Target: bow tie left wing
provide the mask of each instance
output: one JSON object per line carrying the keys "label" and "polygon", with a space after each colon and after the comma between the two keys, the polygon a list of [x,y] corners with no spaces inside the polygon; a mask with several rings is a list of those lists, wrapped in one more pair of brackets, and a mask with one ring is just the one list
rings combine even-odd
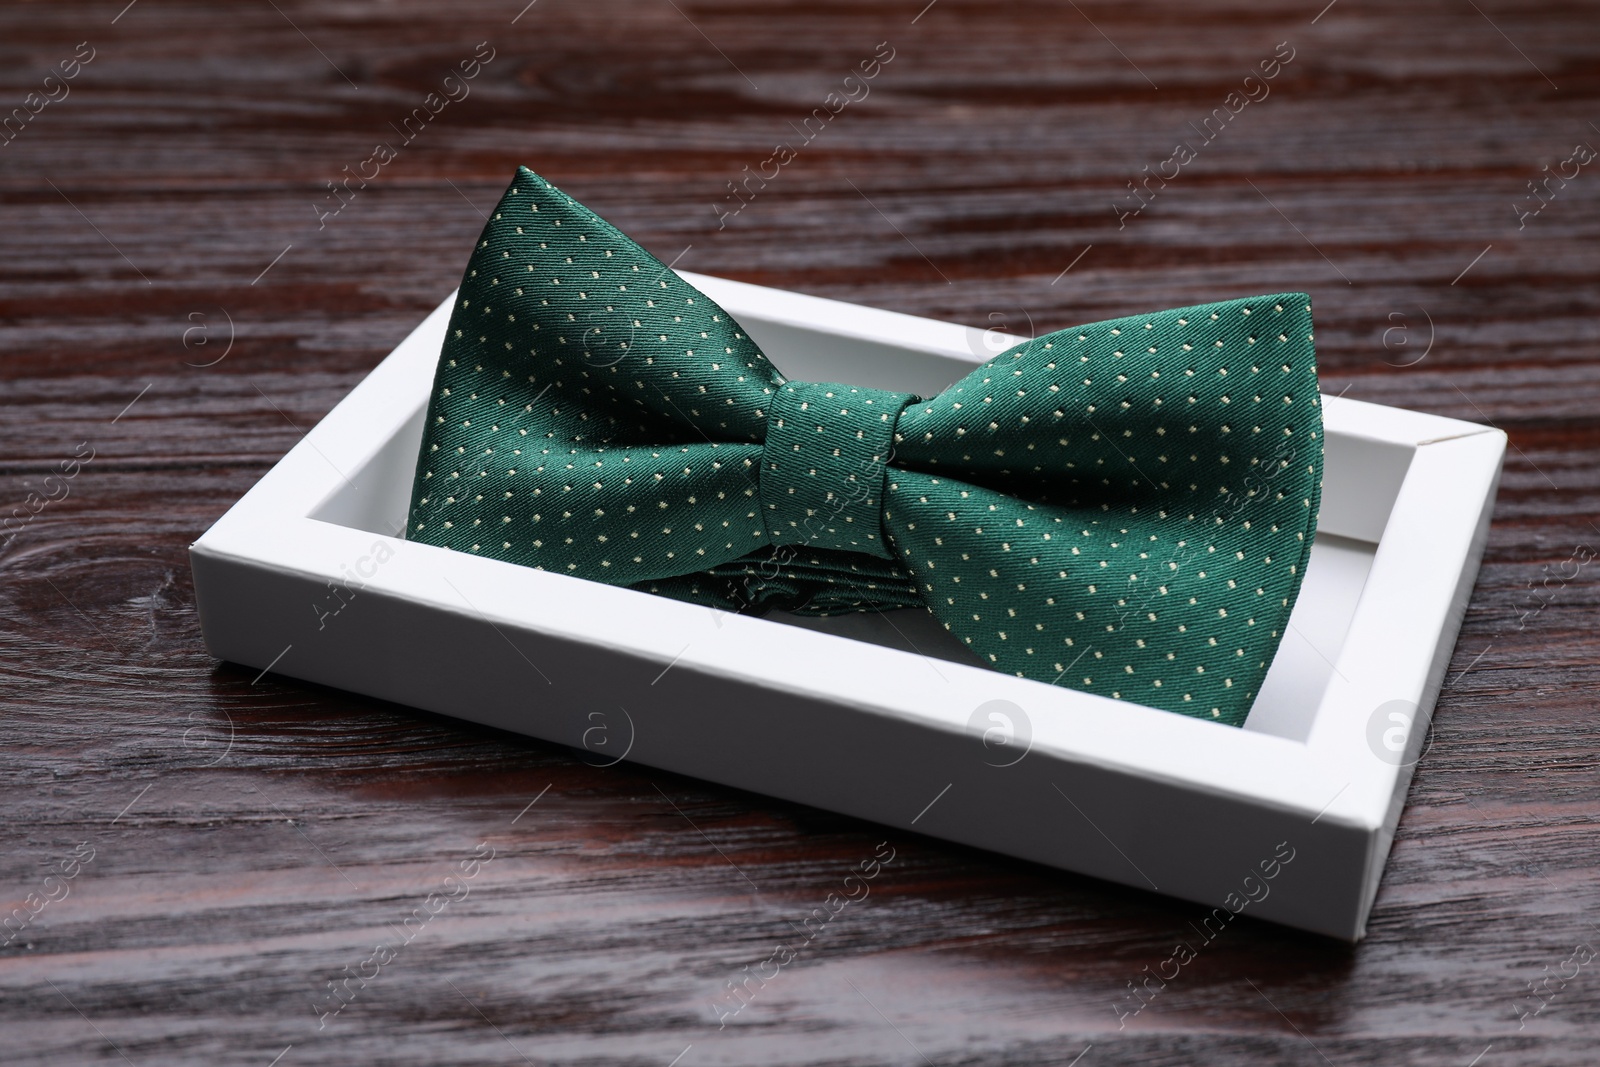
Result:
{"label": "bow tie left wing", "polygon": [[414,486],[409,538],[609,583],[629,584],[706,568],[746,555],[766,542],[756,475],[769,400],[783,378],[730,316],[620,231],[523,166],[497,206],[467,266],[438,367]]}

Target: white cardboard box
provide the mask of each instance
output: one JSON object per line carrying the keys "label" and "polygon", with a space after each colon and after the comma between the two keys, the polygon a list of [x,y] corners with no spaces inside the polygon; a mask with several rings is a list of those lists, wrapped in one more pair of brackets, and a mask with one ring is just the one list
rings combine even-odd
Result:
{"label": "white cardboard box", "polygon": [[[833,619],[749,618],[401,539],[423,420],[452,295],[190,548],[207,649],[220,658],[589,750],[591,763],[627,759],[1226,909],[1215,924],[1241,912],[1349,940],[1361,937],[1479,563],[1506,440],[1490,427],[1325,396],[1326,460],[1319,533],[1287,637],[1242,730],[1001,674],[976,665],[931,618],[911,611]],[[789,377],[936,393],[986,358],[982,334],[970,328],[688,273],[683,276],[730,312]]]}

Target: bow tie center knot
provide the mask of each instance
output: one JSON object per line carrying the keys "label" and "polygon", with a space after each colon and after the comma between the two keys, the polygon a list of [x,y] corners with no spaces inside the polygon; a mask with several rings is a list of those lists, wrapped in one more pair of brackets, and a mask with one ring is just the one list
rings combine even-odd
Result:
{"label": "bow tie center knot", "polygon": [[882,531],[881,513],[886,470],[892,457],[894,428],[902,410],[917,398],[912,394],[832,383],[787,382],[778,388],[769,406],[759,480],[764,522],[771,543],[853,551],[885,558],[893,557]]}

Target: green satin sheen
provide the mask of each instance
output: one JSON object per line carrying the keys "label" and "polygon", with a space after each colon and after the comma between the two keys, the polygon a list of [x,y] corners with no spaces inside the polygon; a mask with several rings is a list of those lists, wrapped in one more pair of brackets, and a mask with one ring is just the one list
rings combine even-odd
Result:
{"label": "green satin sheen", "polygon": [[1080,326],[1016,345],[931,399],[844,384],[789,382],[727,313],[606,222],[524,167],[496,208],[469,263],[440,360],[414,485],[409,539],[735,611],[823,614],[924,606],[985,665],[1023,677],[1235,725],[1243,723],[1285,629],[1315,533],[1323,444],[1309,300],[1302,292],[1257,296]]}

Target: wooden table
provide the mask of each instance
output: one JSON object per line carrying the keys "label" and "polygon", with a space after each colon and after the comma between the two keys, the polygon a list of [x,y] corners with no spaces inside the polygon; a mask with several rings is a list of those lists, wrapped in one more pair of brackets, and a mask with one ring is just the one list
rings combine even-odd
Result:
{"label": "wooden table", "polygon": [[[920,0],[865,5],[718,0],[244,3],[103,0],[0,7],[0,238],[1,514],[24,508],[0,551],[1,903],[30,917],[0,950],[0,1059],[11,1064],[1078,1064],[1592,1064],[1600,1061],[1596,705],[1600,447],[1600,165],[1576,160],[1575,145],[1600,145],[1600,12],[1593,3],[1222,3]],[[377,362],[454,284],[486,212],[519,162],[532,165],[680,267],[1021,333],[1258,291],[1312,291],[1327,391],[1499,425],[1513,441],[1482,573],[1365,941],[1355,948],[1243,920],[1122,1026],[1113,1006],[1190,931],[1197,907],[626,764],[599,769],[574,752],[215,662],[201,644],[185,548]],[[887,837],[895,857],[871,888],[733,1016],[725,995]],[[431,918],[393,960],[370,959],[424,898],[485,847],[468,895]],[[737,212],[727,184],[762,168],[779,142],[798,150]],[[336,201],[328,184],[365,171],[379,141],[399,154]],[[874,54],[892,55],[867,83],[844,80]],[[477,77],[447,84],[451,68],[478,54]],[[356,974],[336,1015],[327,983]],[[822,123],[828,93],[857,96]],[[460,94],[417,119],[429,92]]]}

